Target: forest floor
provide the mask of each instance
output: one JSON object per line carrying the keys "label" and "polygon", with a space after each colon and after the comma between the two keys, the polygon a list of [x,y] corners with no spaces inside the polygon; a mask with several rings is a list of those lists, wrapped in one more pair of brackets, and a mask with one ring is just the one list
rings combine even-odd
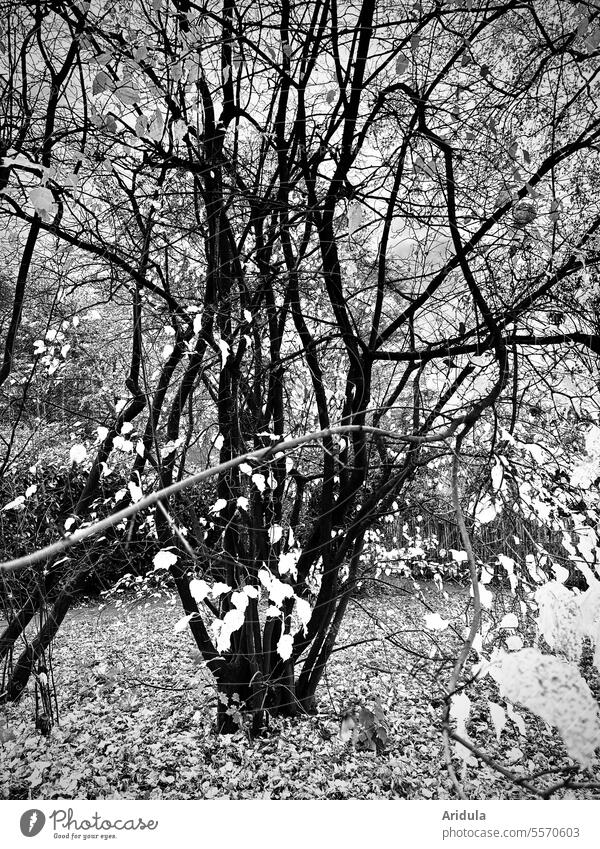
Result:
{"label": "forest floor", "polygon": [[[298,719],[272,719],[267,733],[251,740],[245,731],[226,736],[215,736],[216,691],[187,630],[175,632],[173,627],[181,615],[174,597],[168,596],[134,605],[104,606],[92,603],[75,608],[67,617],[54,646],[53,662],[60,721],[46,738],[35,731],[35,701],[31,685],[21,703],[0,708],[0,798],[43,799],[184,799],[197,798],[308,799],[457,798],[443,755],[439,699],[460,642],[469,596],[462,588],[450,587],[444,597],[433,584],[423,583],[419,597],[402,586],[384,596],[357,599],[351,606],[319,693],[319,714]],[[517,723],[509,719],[498,743],[487,704],[488,700],[503,703],[490,676],[469,688],[472,710],[466,727],[472,740],[518,778],[547,772],[533,783],[540,787],[555,783],[572,764],[560,739],[544,723],[520,709]],[[467,799],[529,798],[533,795],[481,761],[466,765],[453,761]],[[340,736],[341,719],[347,712],[382,706],[388,740],[382,752],[361,751]],[[426,630],[424,615],[433,610],[452,622],[444,632]],[[577,776],[579,781],[600,781],[589,770]],[[435,647],[447,660],[428,659]],[[588,798],[600,798],[597,789],[582,792]]]}

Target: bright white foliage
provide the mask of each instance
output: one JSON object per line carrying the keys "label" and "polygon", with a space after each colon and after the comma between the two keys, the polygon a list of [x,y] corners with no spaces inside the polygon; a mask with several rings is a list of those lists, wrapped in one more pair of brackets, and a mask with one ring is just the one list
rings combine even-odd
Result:
{"label": "bright white foliage", "polygon": [[189,586],[191,594],[195,601],[198,603],[202,602],[209,594],[211,589],[208,583],[200,579],[192,579]]}
{"label": "bright white foliage", "polygon": [[291,657],[293,646],[293,639],[292,635],[288,633],[289,634],[282,634],[278,642],[277,647],[277,652],[282,659],[285,660],[289,659]]}
{"label": "bright white foliage", "polygon": [[227,505],[226,499],[220,498],[209,508],[208,513],[217,513],[224,509]]}
{"label": "bright white foliage", "polygon": [[513,613],[507,613],[503,618],[500,623],[499,627],[507,629],[517,628],[519,624],[517,616]]}
{"label": "bright white foliage", "polygon": [[540,632],[550,647],[562,653],[570,660],[576,662],[581,654],[583,636],[578,625],[579,613],[579,598],[562,584],[552,580],[536,590],[535,597],[539,607],[539,614],[537,622]]}
{"label": "bright white foliage", "polygon": [[219,596],[228,592],[232,589],[229,585],[223,582],[215,582],[211,590],[211,594],[214,599],[218,598]]}
{"label": "bright white foliage", "polygon": [[600,712],[591,691],[574,664],[550,655],[543,655],[535,648],[525,648],[516,652],[499,654],[493,667],[490,671],[500,687],[503,696],[526,707],[545,721],[557,728],[565,744],[568,754],[584,766],[590,765],[594,756],[594,749],[600,745]]}
{"label": "bright white foliage", "polygon": [[550,647],[562,653],[570,660],[576,662],[580,659],[584,638],[589,637],[595,646],[594,663],[600,672],[600,582],[594,581],[585,593],[577,594],[569,590],[560,582],[554,581],[546,584],[536,591],[536,600],[539,606],[538,626],[542,635]]}
{"label": "bright white foliage", "polygon": [[266,481],[265,476],[259,473],[255,473],[251,475],[252,481],[261,494],[265,490],[266,486]]}
{"label": "bright white foliage", "polygon": [[283,528],[278,524],[273,524],[268,531],[269,539],[271,544],[276,544],[282,538]]}
{"label": "bright white foliage", "polygon": [[154,567],[167,569],[176,563],[178,558],[173,552],[162,548],[154,557],[153,560]]}
{"label": "bright white foliage", "polygon": [[70,459],[71,463],[81,464],[86,458],[87,456],[87,450],[83,444],[74,444],[70,449]]}
{"label": "bright white foliage", "polygon": [[506,725],[506,710],[500,705],[493,702],[488,702],[488,707],[496,735],[498,741],[499,741],[503,730]]}
{"label": "bright white foliage", "polygon": [[283,575],[290,574],[295,578],[297,577],[297,564],[299,557],[299,552],[293,550],[286,553],[282,553],[279,558],[278,567],[279,574]]}
{"label": "bright white foliage", "polygon": [[425,623],[427,628],[431,630],[442,631],[446,629],[449,624],[449,620],[443,619],[439,613],[433,612],[435,613],[429,613],[424,615]]}
{"label": "bright white foliage", "polygon": [[[470,740],[466,727],[466,722],[469,716],[471,707],[471,702],[467,694],[463,692],[454,695],[451,700],[450,707],[450,716],[456,723],[456,730],[459,736],[468,741]],[[455,745],[455,749],[457,756],[466,763],[471,762],[473,759],[469,750],[459,742],[457,741]]]}

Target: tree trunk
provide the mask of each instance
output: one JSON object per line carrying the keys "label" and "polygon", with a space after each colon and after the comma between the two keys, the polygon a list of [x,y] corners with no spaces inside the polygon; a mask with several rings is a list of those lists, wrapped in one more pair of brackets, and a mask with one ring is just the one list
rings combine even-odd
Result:
{"label": "tree trunk", "polygon": [[22,653],[15,664],[9,677],[6,689],[0,696],[0,703],[9,702],[16,702],[21,696],[28,682],[36,661],[48,647],[58,631],[63,620],[70,607],[73,600],[72,591],[64,590],[55,602],[45,624],[40,630],[35,638]]}

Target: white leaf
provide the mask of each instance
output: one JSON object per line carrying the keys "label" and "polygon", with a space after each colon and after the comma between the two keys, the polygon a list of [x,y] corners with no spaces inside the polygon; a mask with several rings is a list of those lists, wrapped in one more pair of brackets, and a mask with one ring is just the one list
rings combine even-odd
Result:
{"label": "white leaf", "polygon": [[260,569],[258,573],[258,578],[260,582],[267,591],[270,587],[273,579],[273,577],[270,572],[265,569]]}
{"label": "white leaf", "polygon": [[266,485],[266,481],[264,475],[258,473],[254,473],[251,477],[252,481],[256,487],[261,493],[265,491]]}
{"label": "white leaf", "polygon": [[228,584],[221,582],[215,582],[212,588],[211,593],[214,599],[228,592],[232,589]]}
{"label": "white leaf", "polygon": [[164,120],[161,112],[157,107],[152,117],[148,130],[148,136],[155,141],[160,141],[164,131]]}
{"label": "white leaf", "polygon": [[101,426],[97,428],[98,439],[101,443],[105,440],[108,435],[108,428]]}
{"label": "white leaf", "polygon": [[237,507],[246,511],[249,509],[249,501],[247,497],[243,496],[239,496],[236,503]]}
{"label": "white leaf", "polygon": [[282,582],[277,578],[273,576],[269,586],[269,599],[279,607],[285,598],[290,598],[294,596],[293,588],[288,584]]}
{"label": "white leaf", "polygon": [[269,539],[271,544],[275,544],[281,539],[283,531],[282,526],[275,524],[269,527],[268,533]]}
{"label": "white leaf", "polygon": [[188,131],[188,127],[184,120],[179,119],[174,122],[171,128],[174,142],[178,142],[181,141]]}
{"label": "white leaf", "polygon": [[296,597],[295,606],[296,604],[296,611],[298,618],[302,624],[304,633],[306,636],[306,627],[312,616],[312,609],[309,603],[302,598]]}
{"label": "white leaf", "polygon": [[154,567],[158,569],[167,569],[178,561],[178,556],[172,551],[166,549],[162,549],[154,556],[153,561]]}
{"label": "white leaf", "polygon": [[[478,584],[480,602],[482,606],[487,609],[491,608],[493,601],[493,596],[492,592],[488,590],[486,586],[481,583]],[[473,597],[473,587],[471,584],[470,593],[471,597]]]}
{"label": "white leaf", "polygon": [[522,704],[550,725],[557,727],[569,755],[583,766],[591,765],[595,750],[600,744],[600,713],[597,702],[579,671],[577,665],[550,655],[544,655],[535,648],[526,648],[514,653],[502,653],[498,661],[499,669],[493,674],[500,686],[502,694],[512,701]]}
{"label": "white leaf", "polygon": [[87,450],[83,444],[76,444],[71,447],[70,452],[70,459],[71,463],[78,464],[83,463],[87,456]]}
{"label": "white leaf", "polygon": [[140,93],[138,89],[133,86],[126,85],[118,88],[115,92],[118,99],[126,106],[131,106],[139,102],[140,98]]}
{"label": "white leaf", "polygon": [[522,638],[517,635],[514,635],[507,638],[506,641],[507,648],[511,651],[517,651],[521,649],[524,644]]}
{"label": "white leaf", "polygon": [[466,562],[468,559],[467,553],[462,550],[449,549],[450,555],[451,553],[452,559],[456,562]]}
{"label": "white leaf", "polygon": [[173,630],[176,632],[180,632],[184,630],[187,626],[189,622],[195,614],[192,613],[181,618],[175,623]]}
{"label": "white leaf", "polygon": [[149,126],[149,120],[143,113],[137,116],[135,124],[135,133],[138,138],[142,138],[148,134]]}
{"label": "white leaf", "polygon": [[494,520],[500,511],[497,502],[486,496],[478,501],[475,513],[475,518],[478,523],[482,524],[486,524]]}
{"label": "white leaf", "polygon": [[225,366],[230,353],[230,348],[228,343],[221,339],[219,341],[219,346],[221,353],[222,366]]}
{"label": "white leaf", "polygon": [[194,578],[190,582],[189,586],[191,594],[195,601],[199,603],[203,601],[208,595],[210,591],[210,586],[203,580]]}
{"label": "white leaf", "polygon": [[362,222],[363,212],[362,205],[358,202],[354,202],[350,204],[348,212],[348,224],[349,234],[352,235],[360,228]]}
{"label": "white leaf", "polygon": [[277,652],[282,659],[285,660],[289,659],[291,657],[293,648],[293,638],[291,634],[282,634],[278,642],[277,647]]}
{"label": "white leaf", "polygon": [[339,735],[342,742],[348,742],[353,737],[357,724],[354,716],[350,713],[346,713],[343,717],[341,722]]}
{"label": "white leaf", "polygon": [[214,446],[216,450],[220,450],[223,446],[224,442],[224,438],[222,434],[220,433],[219,433],[216,438],[214,444]]}
{"label": "white leaf", "polygon": [[297,576],[297,564],[299,557],[299,551],[293,550],[280,555],[278,565],[278,571],[280,575],[291,574],[295,579]]}
{"label": "white leaf", "polygon": [[500,741],[501,734],[506,725],[506,710],[500,705],[493,702],[488,702],[488,706],[496,735],[498,741]]}
{"label": "white leaf", "polygon": [[564,584],[569,577],[569,570],[559,564],[553,563],[552,566],[552,570],[554,574],[557,581]]}
{"label": "white leaf", "polygon": [[259,594],[257,587],[251,585],[247,585],[243,587],[243,592],[250,598],[256,599]]}
{"label": "white leaf", "polygon": [[25,500],[25,496],[20,495],[5,505],[2,509],[4,511],[14,509],[22,509],[22,505],[24,504]]}
{"label": "white leaf", "polygon": [[527,732],[525,723],[523,717],[519,714],[516,711],[511,704],[507,704],[506,711],[508,716],[513,722],[515,724],[520,735],[526,736]]}
{"label": "white leaf", "polygon": [[439,613],[429,613],[424,615],[425,622],[427,628],[431,630],[442,631],[446,629],[449,624],[449,620],[443,619]]}
{"label": "white leaf", "polygon": [[466,729],[466,722],[470,714],[471,704],[471,699],[463,692],[452,696],[450,708],[450,717],[456,721],[457,731],[460,736],[468,739],[468,735]]}
{"label": "white leaf", "polygon": [[237,591],[233,591],[231,598],[231,601],[234,607],[243,612],[247,608],[249,601],[249,597],[247,593]]}
{"label": "white leaf", "polygon": [[220,498],[209,508],[209,513],[217,513],[227,507],[227,503],[226,499]]}
{"label": "white leaf", "polygon": [[202,327],[202,313],[198,313],[194,316],[193,325],[193,330],[195,334],[199,333]]}
{"label": "white leaf", "polygon": [[35,484],[33,484],[28,487],[27,488],[25,492],[25,497],[28,498],[37,492],[38,486]]}
{"label": "white leaf", "polygon": [[517,616],[513,613],[507,613],[502,619],[499,626],[501,628],[505,628],[509,629],[514,628],[518,628],[519,624]]}
{"label": "white leaf", "polygon": [[29,196],[30,201],[36,212],[40,215],[46,214],[50,215],[54,215],[57,209],[52,192],[47,188],[41,186],[35,188],[30,191]]}
{"label": "white leaf", "polygon": [[500,461],[496,460],[495,464],[491,471],[491,477],[493,488],[496,493],[500,491],[504,475],[504,467]]}
{"label": "white leaf", "polygon": [[252,474],[252,467],[247,463],[241,463],[238,468],[239,468],[240,472],[249,476],[253,475]]}
{"label": "white leaf", "polygon": [[132,481],[128,482],[128,487],[131,497],[133,503],[136,503],[143,498],[143,492],[140,486],[139,486]]}

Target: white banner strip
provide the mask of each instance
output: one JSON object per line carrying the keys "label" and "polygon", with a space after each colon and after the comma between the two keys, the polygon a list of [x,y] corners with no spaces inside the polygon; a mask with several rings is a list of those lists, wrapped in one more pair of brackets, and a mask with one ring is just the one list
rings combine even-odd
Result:
{"label": "white banner strip", "polygon": [[119,848],[180,846],[191,840],[194,846],[224,849],[262,849],[269,845],[280,845],[288,849],[323,848],[363,849],[370,846],[428,849],[465,846],[497,847],[501,849],[518,849],[537,846],[546,849],[597,849],[600,801],[487,801],[481,802],[413,801],[210,801],[27,800],[3,802],[0,806],[0,833],[6,848],[60,846],[67,842],[114,846]]}

